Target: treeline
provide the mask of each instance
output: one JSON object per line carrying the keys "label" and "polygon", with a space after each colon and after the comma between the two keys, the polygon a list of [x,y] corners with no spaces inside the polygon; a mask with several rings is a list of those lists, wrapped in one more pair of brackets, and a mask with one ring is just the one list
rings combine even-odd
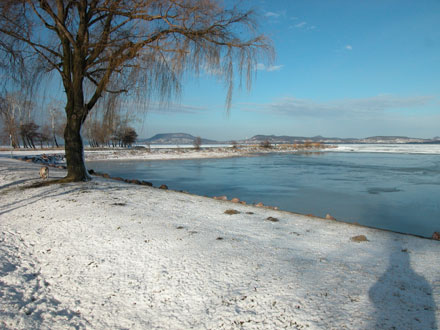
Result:
{"label": "treeline", "polygon": [[138,135],[134,128],[130,125],[135,119],[132,111],[130,111],[114,98],[107,98],[98,106],[100,111],[96,111],[90,114],[83,126],[83,134],[88,141],[91,147],[103,147],[107,146],[112,147],[129,147],[136,142]]}
{"label": "treeline", "polygon": [[[6,145],[10,145],[14,148],[22,148],[51,147],[59,147],[59,141],[62,137],[65,123],[61,112],[50,105],[43,112],[36,109],[35,104],[19,93],[6,93],[0,96],[0,143]],[[36,118],[40,119],[38,124]]]}
{"label": "treeline", "polygon": [[94,120],[86,122],[83,129],[86,137],[91,147],[102,147],[106,146],[117,147],[129,147],[136,142],[138,135],[134,128],[121,124],[113,126],[108,125],[100,121]]}
{"label": "treeline", "polygon": [[[4,93],[0,98],[0,145],[9,145],[15,148],[30,148],[59,147],[64,141],[63,137],[66,123],[63,105],[59,102],[51,102],[43,108],[37,106],[23,95],[19,93]],[[93,116],[89,116],[82,129],[83,135],[91,147],[102,147],[106,146],[117,147],[129,147],[136,142],[138,135],[131,123],[135,118],[127,112],[124,113],[119,104],[107,102],[101,111],[95,111]]]}

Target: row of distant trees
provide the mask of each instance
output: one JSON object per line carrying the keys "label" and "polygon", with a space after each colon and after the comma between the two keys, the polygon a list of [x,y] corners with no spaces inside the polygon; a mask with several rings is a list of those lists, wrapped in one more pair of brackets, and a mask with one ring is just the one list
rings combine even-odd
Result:
{"label": "row of distant trees", "polygon": [[[50,103],[42,110],[20,93],[3,93],[0,97],[0,144],[5,145],[10,145],[15,148],[59,147],[64,140],[63,138],[66,122],[61,106],[55,102]],[[138,136],[136,130],[129,125],[133,121],[133,117],[123,116],[120,108],[114,107],[106,112],[100,117],[91,117],[86,120],[83,128],[84,136],[92,147],[112,146],[127,147],[131,146],[136,140]]]}
{"label": "row of distant trees", "polygon": [[83,127],[83,131],[84,135],[89,142],[90,146],[95,147],[109,146],[116,147],[130,147],[137,139],[138,135],[134,128],[129,125],[133,122],[135,118],[132,113],[124,110],[118,102],[110,100],[104,103],[105,105],[103,111],[95,112],[90,115],[89,116]]}
{"label": "row of distant trees", "polygon": [[[227,87],[226,108],[230,109],[235,80],[249,89],[259,62],[272,63],[274,53],[271,41],[261,32],[255,12],[240,1],[194,0],[38,0],[0,0],[0,74],[7,79],[0,79],[0,83],[22,75],[31,71],[48,78],[52,77],[61,83],[65,94],[65,112],[67,117],[64,134],[67,175],[62,181],[87,181],[91,179],[85,165],[81,132],[87,119],[95,113],[102,99],[112,95],[129,101],[145,103],[158,100],[162,104],[180,93],[183,79],[193,74],[208,73],[224,81]],[[97,143],[112,137],[118,138],[119,134],[104,134],[106,139],[96,138]],[[119,125],[108,126],[117,133],[121,131]],[[119,143],[124,144],[124,139],[114,139]]]}
{"label": "row of distant trees", "polygon": [[[45,114],[42,117],[40,112],[37,113],[36,108],[33,103],[20,93],[5,93],[0,96],[0,143],[6,145],[12,145],[13,148],[33,148],[47,146],[59,147],[58,142],[62,136],[63,132],[63,117],[60,111],[49,106]],[[41,125],[37,124],[35,118],[39,117],[39,123],[44,123]]]}

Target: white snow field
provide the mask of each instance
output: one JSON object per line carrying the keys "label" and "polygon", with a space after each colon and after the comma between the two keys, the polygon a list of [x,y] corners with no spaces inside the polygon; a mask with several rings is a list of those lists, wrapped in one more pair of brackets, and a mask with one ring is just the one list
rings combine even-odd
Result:
{"label": "white snow field", "polygon": [[[61,184],[29,188],[32,183],[40,182],[39,165],[0,157],[0,329],[311,329],[437,329],[440,318],[440,241],[430,240],[274,210],[94,177],[93,182]],[[50,168],[50,179],[65,176],[65,170]],[[364,234],[367,240],[353,238]],[[231,209],[240,213],[224,214]]]}
{"label": "white snow field", "polygon": [[362,152],[385,153],[395,153],[418,154],[440,154],[440,144],[338,144],[335,148],[331,149],[326,149],[326,151],[349,152]]}

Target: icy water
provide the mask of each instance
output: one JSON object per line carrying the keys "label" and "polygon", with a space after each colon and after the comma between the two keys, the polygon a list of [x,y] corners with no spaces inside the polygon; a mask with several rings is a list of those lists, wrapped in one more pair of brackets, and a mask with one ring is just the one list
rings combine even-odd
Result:
{"label": "icy water", "polygon": [[273,154],[250,157],[219,159],[150,161],[122,161],[88,162],[89,168],[125,178],[134,178],[151,182],[156,186],[163,184],[174,190],[184,190],[198,195],[213,196],[226,195],[229,199],[236,197],[249,203],[262,202],[266,205],[276,206],[284,210],[324,217],[327,213],[342,221],[359,223],[368,226],[430,237],[434,231],[440,231],[440,155],[427,155],[329,152],[317,154]]}

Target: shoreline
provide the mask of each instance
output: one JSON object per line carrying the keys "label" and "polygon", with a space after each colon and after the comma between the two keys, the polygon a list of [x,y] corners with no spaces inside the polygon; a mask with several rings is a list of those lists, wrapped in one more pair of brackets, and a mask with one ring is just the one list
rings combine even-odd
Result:
{"label": "shoreline", "polygon": [[[238,149],[219,147],[210,147],[205,149],[195,150],[191,148],[179,149],[181,148],[167,148],[153,149],[154,152],[136,149],[118,148],[101,149],[97,150],[94,148],[85,150],[85,155],[86,161],[160,161],[177,160],[230,158],[237,157],[257,157],[264,154],[303,153],[320,153],[329,151],[325,149],[309,150],[308,151],[287,149],[281,150],[260,148],[256,146]],[[248,205],[290,213],[294,215],[300,215],[328,221],[335,221],[350,225],[368,228],[382,230],[403,235],[408,235],[419,238],[428,239],[433,239],[434,236],[438,237],[439,234],[435,232],[425,236],[418,234],[395,231],[390,229],[379,228],[335,218],[328,213],[326,217],[280,209],[276,206],[263,205],[261,202],[250,203],[248,204],[244,201],[240,201],[236,196],[228,200],[226,196],[211,197],[198,195],[182,190],[175,190],[169,189],[176,192],[225,201],[234,204],[240,203],[246,205]],[[40,149],[36,150],[19,150],[20,156],[14,156],[13,159],[41,165],[46,165],[53,168],[66,169],[64,158],[59,156],[65,153],[46,153],[41,154]],[[123,182],[129,184],[153,187],[153,183],[133,178],[128,178],[114,177],[106,173],[95,172],[94,169],[89,168],[90,175],[106,179]],[[162,185],[154,188],[168,189],[167,182],[163,182]],[[57,149],[59,152],[64,150]]]}
{"label": "shoreline", "polygon": [[[335,152],[350,153],[375,153],[398,154],[440,155],[440,144],[431,145],[407,144],[339,144],[335,145],[322,145],[319,147],[312,147],[306,148],[293,145],[274,145],[270,148],[266,148],[256,145],[252,145],[240,146],[236,148],[225,146],[214,146],[202,147],[198,150],[188,145],[182,146],[165,146],[159,145],[148,148],[145,146],[138,146],[130,148],[94,148],[86,147],[84,153],[86,161],[117,160],[168,160],[191,159],[208,159],[240,157],[250,157],[265,154],[276,153],[283,154]],[[16,157],[49,154],[59,154],[64,155],[64,148],[20,149],[2,148],[0,151],[0,157]]]}
{"label": "shoreline", "polygon": [[[276,210],[238,204],[189,194],[97,178],[89,182],[62,184],[26,189],[32,183],[41,181],[38,177],[39,165],[0,157],[1,231],[0,260],[1,292],[0,325],[4,328],[102,328],[161,329],[212,328],[277,329],[283,327],[302,329],[343,328],[395,328],[435,329],[440,318],[440,285],[437,268],[440,261],[440,243],[436,241]],[[50,178],[65,176],[65,170],[52,168]]]}

